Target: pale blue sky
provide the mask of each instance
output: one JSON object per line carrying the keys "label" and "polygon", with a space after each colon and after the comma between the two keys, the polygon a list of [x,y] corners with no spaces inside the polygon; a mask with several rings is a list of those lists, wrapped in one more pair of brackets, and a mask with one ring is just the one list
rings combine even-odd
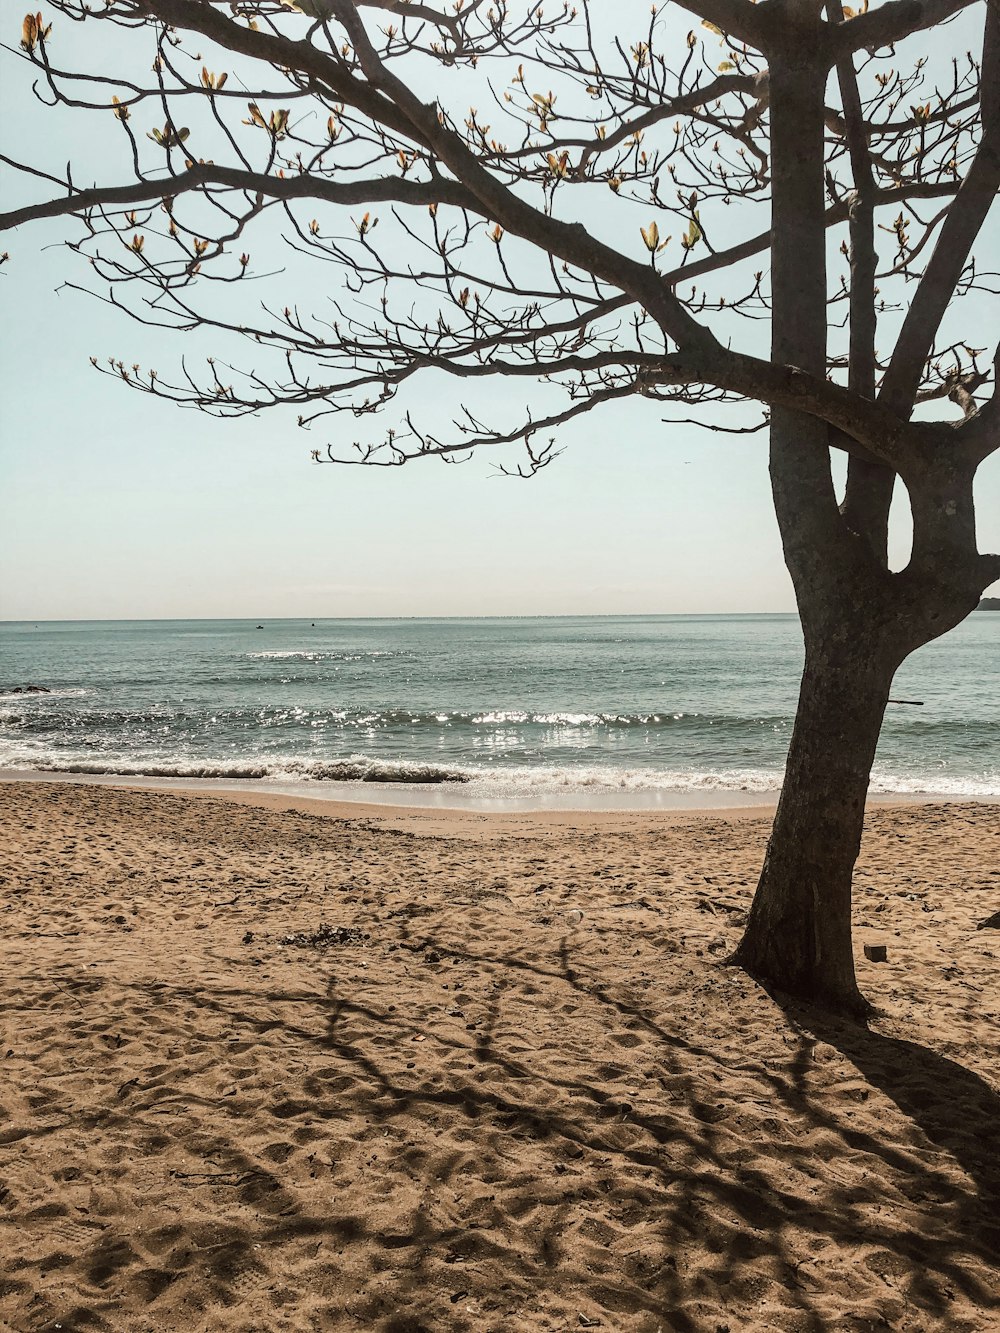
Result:
{"label": "pale blue sky", "polygon": [[[314,467],[308,450],[325,442],[296,431],[293,418],[276,415],[223,423],[139,396],[90,369],[88,355],[113,355],[168,371],[192,339],[143,329],[74,291],[56,289],[64,277],[82,278],[79,262],[55,244],[72,224],[52,223],[3,237],[12,259],[0,272],[6,338],[0,378],[0,619],[223,616],[280,617],[794,610],[770,501],[764,436],[723,437],[685,426],[664,426],[655,405],[637,401],[603,409],[562,430],[563,457],[530,482],[497,477],[488,450],[459,468],[428,460],[396,470]],[[982,468],[978,492],[982,548],[1000,547],[1000,459]],[[95,124],[48,117],[48,143],[57,162],[78,151]],[[8,78],[1,100],[4,120],[25,109],[15,80]],[[415,400],[429,405],[456,385],[427,380]],[[19,184],[7,182],[4,204],[21,195]],[[904,523],[897,525],[897,560],[905,550]],[[531,387],[518,383],[517,400],[530,401]],[[360,438],[364,422],[349,427]]]}

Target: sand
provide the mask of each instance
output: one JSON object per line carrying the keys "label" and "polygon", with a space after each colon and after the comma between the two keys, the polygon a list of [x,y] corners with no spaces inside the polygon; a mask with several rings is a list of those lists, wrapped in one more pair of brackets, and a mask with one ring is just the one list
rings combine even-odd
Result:
{"label": "sand", "polygon": [[[767,815],[506,818],[363,810],[347,818],[213,797],[68,785],[0,783],[0,1326],[17,1330],[579,1330],[1000,1330],[1000,930],[975,926],[1000,908],[1000,820],[996,806],[955,805],[884,808],[871,813],[857,881],[857,945],[862,986],[881,1011],[869,1031],[775,999],[722,960],[739,935],[768,831]],[[864,942],[886,943],[888,963],[864,960]]]}

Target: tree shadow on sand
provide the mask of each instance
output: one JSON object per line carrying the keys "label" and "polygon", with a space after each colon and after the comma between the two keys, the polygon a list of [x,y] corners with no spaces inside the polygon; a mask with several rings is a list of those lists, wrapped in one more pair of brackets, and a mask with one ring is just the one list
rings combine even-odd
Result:
{"label": "tree shadow on sand", "polygon": [[[789,1003],[757,995],[755,1029],[768,1033],[770,1056],[698,1039],[684,1012],[604,981],[564,944],[543,962],[511,951],[490,956],[430,930],[405,941],[409,967],[427,969],[429,992],[461,997],[462,1012],[413,1013],[385,988],[340,983],[334,949],[316,955],[318,989],[122,982],[122,1010],[140,1015],[150,1040],[181,1039],[200,1059],[118,1091],[119,1110],[76,1122],[100,1144],[101,1135],[170,1164],[162,1205],[190,1210],[173,1235],[128,1232],[112,1217],[88,1270],[102,1300],[46,1308],[67,1327],[110,1327],[100,1313],[142,1298],[154,1312],[180,1282],[221,1306],[238,1304],[250,1284],[294,1302],[280,1276],[285,1265],[310,1292],[319,1328],[349,1327],[351,1320],[392,1333],[422,1330],[600,1327],[640,1332],[769,1329],[814,1333],[882,1328],[980,1331],[991,1326],[1000,1260],[995,1142],[1000,1096],[955,1061]],[[861,1074],[843,1095],[830,1096],[830,1047]],[[882,1092],[901,1113],[876,1120],[865,1104]],[[517,1018],[523,1001],[539,1007],[539,1027],[527,1032]],[[230,1078],[243,1078],[235,1096],[211,1092]]]}
{"label": "tree shadow on sand", "polygon": [[972,1200],[993,1223],[979,1226],[979,1241],[1000,1262],[1000,1145],[997,1140],[1000,1123],[1000,1095],[987,1081],[961,1064],[919,1044],[878,1033],[867,1025],[839,1019],[822,1010],[773,991],[771,997],[806,1042],[809,1034],[837,1049],[853,1063],[869,1084],[881,1090],[911,1122],[928,1145],[952,1156],[976,1187]]}

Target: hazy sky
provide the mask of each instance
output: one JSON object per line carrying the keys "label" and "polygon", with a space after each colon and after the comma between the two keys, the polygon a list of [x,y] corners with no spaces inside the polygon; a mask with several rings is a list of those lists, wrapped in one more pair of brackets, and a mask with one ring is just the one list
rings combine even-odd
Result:
{"label": "hazy sky", "polygon": [[[396,470],[315,467],[308,451],[326,441],[297,432],[292,419],[276,415],[225,423],[141,397],[91,369],[87,357],[113,355],[169,371],[191,341],[139,327],[59,283],[85,277],[78,260],[56,244],[75,224],[60,221],[2,237],[12,261],[0,271],[5,333],[0,382],[0,619],[223,616],[274,617],[793,610],[771,505],[764,436],[728,437],[661,423],[657,406],[638,401],[606,408],[562,430],[563,456],[531,482],[498,477],[488,451],[457,468],[429,459]],[[1000,547],[1000,458],[981,469],[978,493],[982,550]],[[55,158],[65,160],[94,128],[42,119],[57,126]],[[15,79],[6,80],[0,103],[5,121],[26,107]],[[457,394],[456,381],[424,383],[417,404]],[[380,434],[377,422],[348,425],[349,437]],[[22,198],[20,183],[7,181],[5,207]],[[905,521],[897,524],[896,560],[905,555]],[[531,385],[519,381],[514,395],[521,404],[531,399]]]}

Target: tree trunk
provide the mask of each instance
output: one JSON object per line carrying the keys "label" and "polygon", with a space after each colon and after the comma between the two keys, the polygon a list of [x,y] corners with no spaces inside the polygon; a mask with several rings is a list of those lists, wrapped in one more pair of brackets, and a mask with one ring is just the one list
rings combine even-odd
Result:
{"label": "tree trunk", "polygon": [[[782,793],[746,933],[732,961],[778,989],[860,1016],[869,1009],[856,983],[851,934],[852,876],[861,841],[870,773],[894,671],[910,652],[965,618],[995,567],[976,552],[973,492],[975,460],[939,443],[914,451],[904,479],[910,495],[914,535],[910,565],[898,576],[886,568],[887,525],[895,478],[892,468],[851,460],[843,510],[837,504],[830,464],[830,431],[819,418],[775,404],[771,414],[770,455],[772,490],[785,558],[794,585],[806,646],[806,661]],[[827,299],[823,169],[825,77],[817,0],[778,0],[788,43],[769,59],[772,211],[771,224],[772,361],[820,375],[826,373]],[[891,409],[906,419],[941,315],[939,293],[952,290],[997,187],[990,158],[979,156],[961,188],[971,204],[953,215],[957,237],[934,251],[934,281],[920,283],[879,395]],[[845,64],[840,72],[847,111],[854,123],[852,157],[858,190],[852,214],[851,388],[871,398],[875,383],[874,239],[870,214],[870,171],[852,69]]]}
{"label": "tree trunk", "polygon": [[851,932],[852,872],[860,847],[869,777],[896,663],[874,656],[863,624],[856,624],[832,647],[808,649],[784,782],[761,876],[745,934],[733,960],[754,976],[782,990],[859,1016],[869,1009],[856,983]]}
{"label": "tree trunk", "polygon": [[[867,786],[893,670],[878,660],[873,633],[884,575],[868,537],[851,532],[839,510],[831,471],[828,428],[816,418],[775,406],[771,416],[770,465],[773,494],[786,562],[793,580],[806,643],[806,662],[781,797],[748,927],[733,961],[775,987],[857,1013],[865,1008],[855,978],[851,940],[851,883],[861,838]],[[822,374],[826,365],[826,294],[823,176],[824,72],[809,60],[810,31],[800,31],[801,60],[770,62],[770,98],[772,137],[772,360]],[[807,17],[807,6],[792,12]]]}

